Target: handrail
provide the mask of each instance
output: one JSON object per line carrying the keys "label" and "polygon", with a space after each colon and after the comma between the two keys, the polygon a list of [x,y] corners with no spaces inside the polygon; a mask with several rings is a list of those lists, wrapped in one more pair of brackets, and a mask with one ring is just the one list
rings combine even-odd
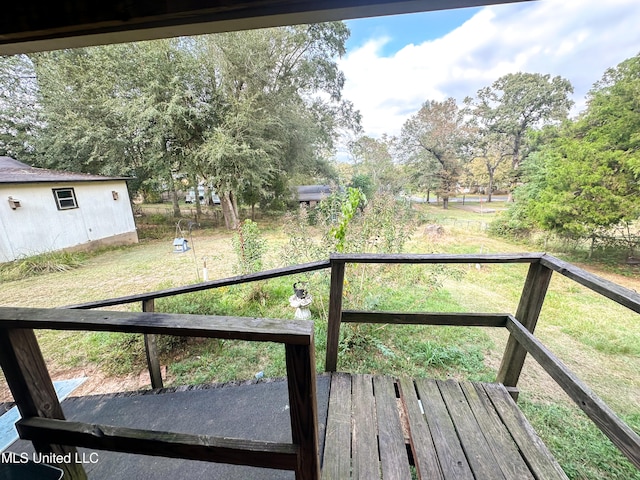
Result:
{"label": "handrail", "polygon": [[107,307],[150,300],[201,291],[228,286],[269,279],[324,269],[329,268],[331,263],[327,260],[319,261],[296,265],[254,273],[242,275],[177,287],[170,288],[146,293],[120,297],[65,306],[60,308],[71,309],[90,309]]}
{"label": "handrail", "polygon": [[[211,318],[227,318],[216,326],[218,335],[232,335],[225,328],[225,321],[234,324],[236,338],[278,341],[288,337],[288,348],[297,346],[295,322],[283,322],[264,319],[245,319],[148,313],[99,312],[85,313],[86,309],[110,306],[141,301],[146,312],[153,311],[153,299],[300,273],[331,268],[329,311],[327,334],[326,371],[336,371],[340,323],[375,323],[506,327],[510,333],[497,380],[517,396],[516,387],[526,354],[531,354],[589,417],[636,466],[640,469],[640,437],[549,351],[533,335],[553,272],[558,273],[635,312],[640,314],[640,294],[613,283],[545,253],[518,254],[451,255],[447,254],[332,254],[329,260],[315,262],[142,294],[69,306],[63,317],[58,310],[0,308],[0,346],[7,346],[6,333],[26,328],[83,329],[137,332],[150,336],[157,333],[178,335],[211,336],[211,332],[203,324],[213,327]],[[341,303],[346,263],[443,264],[487,263],[529,263],[529,270],[515,316],[502,313],[427,313],[343,311]],[[56,423],[29,421],[24,422],[25,432],[50,429]],[[9,373],[7,381],[24,388],[24,381]],[[113,438],[127,438],[128,432],[115,430]],[[2,351],[0,357],[3,363],[16,361]],[[173,324],[176,318],[189,319],[188,323]],[[295,369],[289,372],[289,359],[287,355],[287,373],[296,377]],[[277,329],[267,334],[262,330],[277,325]],[[300,338],[304,347],[308,347],[304,332]],[[26,411],[34,406],[30,396]],[[81,435],[77,428],[68,435]]]}
{"label": "handrail", "polygon": [[[69,453],[72,459],[77,459],[75,447],[85,447],[106,450],[256,466],[296,471],[296,480],[320,480],[316,399],[314,325],[309,321],[292,321],[258,318],[165,314],[145,312],[116,312],[48,309],[0,307],[0,363],[23,421],[17,425],[22,438],[31,440],[38,452]],[[140,430],[66,421],[34,333],[34,329],[105,331],[203,337],[284,343],[292,437],[292,444],[222,438]],[[62,464],[67,479],[86,479],[86,474],[79,463]]]}
{"label": "handrail", "polygon": [[507,323],[507,328],[532,356],[568,395],[636,467],[640,469],[640,436],[636,433],[609,408],[607,404],[603,401],[550,351],[531,333],[519,322],[513,316],[509,316]]}

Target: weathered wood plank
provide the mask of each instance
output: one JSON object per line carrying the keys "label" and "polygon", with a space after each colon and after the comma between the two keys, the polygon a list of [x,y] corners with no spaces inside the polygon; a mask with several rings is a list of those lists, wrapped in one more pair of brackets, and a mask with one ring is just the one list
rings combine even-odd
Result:
{"label": "weathered wood plank", "polygon": [[353,479],[368,480],[380,478],[380,467],[376,426],[376,413],[373,389],[372,375],[352,375],[352,395],[353,417],[352,432],[353,436],[352,443],[352,451]]}
{"label": "weathered wood plank", "polygon": [[541,259],[541,263],[545,266],[616,302],[640,314],[640,294],[590,273],[576,266],[549,255],[545,254]]}
{"label": "weathered wood plank", "polygon": [[401,398],[402,398],[407,415],[409,426],[409,436],[414,458],[415,466],[418,472],[418,478],[425,479],[436,480],[444,478],[440,467],[432,437],[427,423],[421,410],[413,380],[405,377],[400,379]]}
{"label": "weathered wood plank", "polygon": [[385,376],[374,376],[373,381],[374,387],[380,460],[383,479],[396,480],[411,480],[407,451],[399,415],[397,398],[393,378]]}
{"label": "weathered wood plank", "polygon": [[313,271],[329,268],[331,263],[327,260],[325,260],[269,270],[261,272],[237,276],[220,279],[146,293],[120,297],[66,306],[65,309],[92,309],[138,302],[206,290],[228,286],[263,280]]}
{"label": "weathered wood plank", "polygon": [[327,341],[325,367],[325,372],[335,372],[337,368],[338,347],[342,312],[342,300],[345,270],[345,263],[341,262],[331,262],[330,292],[327,334]]}
{"label": "weathered wood plank", "polygon": [[539,253],[499,254],[373,254],[363,253],[359,254],[353,253],[344,254],[332,253],[330,257],[331,261],[351,263],[386,263],[409,264],[451,264],[482,263],[534,263],[539,261],[543,254]]}
{"label": "weathered wood plank", "polygon": [[507,479],[533,480],[534,478],[522,457],[510,434],[498,415],[483,389],[476,390],[472,383],[463,381],[460,386],[476,420],[480,426],[498,464]]}
{"label": "weathered wood plank", "polygon": [[477,389],[484,389],[493,404],[495,409],[510,433],[536,478],[542,478],[546,480],[561,479],[565,480],[568,478],[543,442],[526,419],[504,387],[498,384],[476,384]]}
{"label": "weathered wood plank", "polygon": [[154,313],[47,309],[32,308],[0,307],[0,328],[21,328],[63,330],[105,331],[203,337],[274,342],[290,344],[309,345],[313,335],[313,321],[294,321],[275,319]]}
{"label": "weathered wood plank", "polygon": [[165,457],[254,466],[264,468],[295,470],[297,465],[298,448],[294,445],[271,442],[264,442],[179,433],[144,430],[41,418],[33,418],[20,420],[16,426],[22,437],[34,441],[41,441],[47,439],[61,443],[94,449]]}
{"label": "weathered wood plank", "polygon": [[[153,389],[163,388],[163,383],[156,342],[156,336],[153,334],[144,334],[144,340],[148,369],[150,376],[151,385]],[[155,312],[154,303],[154,299],[142,301],[142,312]]]}
{"label": "weathered wood plank", "polygon": [[322,479],[327,480],[343,480],[351,478],[351,413],[352,409],[351,398],[351,378],[349,374],[339,373],[333,373],[331,380],[329,403],[325,437],[324,456],[322,468]]}
{"label": "weathered wood plank", "polygon": [[416,379],[415,383],[424,409],[426,420],[429,426],[444,478],[448,480],[473,480],[474,477],[442,397],[435,380]]}
{"label": "weathered wood plank", "polygon": [[514,318],[510,318],[507,327],[514,337],[536,360],[569,396],[636,467],[640,469],[640,436],[636,433],[617,416],[601,399],[536,338],[529,332]]}
{"label": "weathered wood plank", "polygon": [[[533,333],[535,329],[543,304],[553,271],[540,263],[534,263],[530,265],[516,313],[516,316],[529,331]],[[503,356],[500,368],[497,375],[497,382],[509,387],[516,387],[523,367],[527,352],[512,335],[510,335]]]}
{"label": "weathered wood plank", "polygon": [[489,479],[493,480],[506,479],[503,474],[467,401],[458,383],[452,380],[446,381],[437,380],[437,384],[454,425],[459,439],[471,468],[476,479]]}
{"label": "weathered wood plank", "polygon": [[504,327],[508,318],[508,314],[463,313],[442,313],[418,312],[414,313],[398,312],[372,311],[362,311],[346,310],[342,312],[342,323],[364,323],[397,324],[432,325],[455,326],[471,326]]}
{"label": "weathered wood plank", "polygon": [[[64,415],[56,394],[55,390],[33,330],[25,329],[0,329],[0,365],[22,418],[41,417],[56,419],[65,419]],[[65,464],[57,464],[64,472],[65,478],[71,480],[86,480],[86,473],[81,464],[75,462],[77,450],[61,442],[57,442],[45,437],[33,442],[34,449],[40,453],[53,453],[64,456],[70,453],[72,462]]]}
{"label": "weathered wood plank", "polygon": [[310,345],[285,345],[286,364],[290,410],[291,426],[293,443],[298,446],[299,451],[296,475],[296,480],[320,480],[320,468],[318,442],[318,430],[314,343],[312,338]]}

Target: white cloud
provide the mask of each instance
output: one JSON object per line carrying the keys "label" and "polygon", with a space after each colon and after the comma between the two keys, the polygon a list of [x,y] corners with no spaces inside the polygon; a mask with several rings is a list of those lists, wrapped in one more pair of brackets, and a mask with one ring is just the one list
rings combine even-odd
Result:
{"label": "white cloud", "polygon": [[461,26],[443,37],[416,45],[410,44],[388,57],[380,53],[389,38],[374,38],[348,53],[339,63],[346,76],[344,95],[362,112],[364,132],[375,137],[383,133],[398,134],[404,121],[419,109],[423,102],[430,99],[439,100],[452,96],[460,101],[467,95],[472,96],[481,88],[489,85],[506,73],[521,71],[560,75],[570,80],[574,86],[575,113],[585,107],[585,94],[607,69],[640,52],[640,2],[635,0],[542,0],[536,2],[486,7]]}

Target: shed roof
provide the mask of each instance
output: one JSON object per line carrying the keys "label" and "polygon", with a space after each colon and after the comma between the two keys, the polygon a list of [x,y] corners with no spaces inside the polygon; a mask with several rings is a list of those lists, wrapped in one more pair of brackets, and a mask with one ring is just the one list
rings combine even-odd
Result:
{"label": "shed roof", "polygon": [[110,177],[88,174],[61,171],[32,167],[10,157],[0,156],[0,183],[21,183],[84,182],[109,181],[118,180],[127,180],[127,177]]}

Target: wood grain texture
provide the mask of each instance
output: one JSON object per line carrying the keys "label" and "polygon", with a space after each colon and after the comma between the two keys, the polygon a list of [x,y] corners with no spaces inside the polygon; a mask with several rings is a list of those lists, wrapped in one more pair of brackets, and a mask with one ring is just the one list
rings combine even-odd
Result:
{"label": "wood grain texture", "polygon": [[448,411],[456,430],[457,434],[475,478],[498,480],[506,478],[502,472],[472,411],[457,381],[442,381],[438,380],[437,383]]}
{"label": "wood grain texture", "polygon": [[429,426],[444,478],[448,480],[473,480],[474,477],[457,434],[455,427],[450,417],[439,389],[435,380],[416,379],[415,384],[424,409],[426,420]]}
{"label": "wood grain texture", "polygon": [[616,302],[640,314],[640,294],[632,290],[628,289],[590,273],[576,266],[552,256],[544,254],[540,262],[545,266]]}
{"label": "wood grain texture", "polygon": [[476,389],[484,389],[501,419],[504,423],[536,478],[542,478],[546,480],[560,479],[564,480],[568,478],[546,446],[538,436],[503,386],[496,384],[476,384]]}
{"label": "wood grain texture", "polygon": [[[543,304],[553,271],[540,263],[534,263],[530,265],[516,313],[516,317],[530,332],[534,332]],[[500,368],[497,375],[497,382],[509,387],[516,387],[523,367],[527,352],[512,335],[510,335],[503,356]]]}
{"label": "wood grain texture", "polygon": [[314,341],[308,345],[285,345],[286,364],[290,411],[291,425],[293,443],[298,447],[298,459],[296,469],[296,480],[320,480],[320,468],[318,442],[318,427],[315,364]]}
{"label": "wood grain texture", "polygon": [[352,433],[353,437],[352,444],[352,462],[353,470],[352,475],[354,480],[368,480],[380,478],[380,466],[378,450],[376,423],[376,411],[372,375],[352,375],[352,398],[353,414]]}
{"label": "wood grain texture", "polygon": [[352,263],[426,264],[445,264],[488,263],[535,263],[539,261],[543,254],[539,253],[499,254],[483,254],[478,255],[474,254],[370,254],[366,253],[356,254],[352,253],[344,254],[333,253],[330,257],[330,261]]}
{"label": "wood grain texture", "polygon": [[514,337],[536,360],[569,396],[636,467],[640,469],[640,436],[636,433],[625,423],[585,384],[572,372],[550,351],[536,338],[529,332],[514,318],[510,318],[507,327]]}
{"label": "wood grain texture", "polygon": [[[163,388],[163,383],[157,347],[156,336],[153,334],[144,334],[144,338],[145,350],[149,374],[152,388],[156,389]],[[155,312],[154,299],[142,301],[142,312]]]}
{"label": "wood grain texture", "polygon": [[462,313],[440,313],[418,312],[414,313],[398,312],[372,311],[364,311],[344,310],[342,313],[342,323],[349,323],[403,324],[426,325],[461,326],[505,327],[508,316],[508,314]]}
{"label": "wood grain texture", "polygon": [[330,394],[324,448],[324,457],[322,467],[322,480],[342,480],[351,478],[351,414],[352,410],[351,397],[351,375],[342,373],[333,373],[331,379]]}
{"label": "wood grain texture", "polygon": [[[27,329],[0,329],[0,365],[22,418],[33,418],[40,417],[64,420],[64,415],[33,330]],[[77,449],[62,442],[57,442],[45,437],[33,442],[34,449],[40,453],[54,453],[60,455],[71,454],[72,459],[76,458]],[[65,478],[71,480],[86,480],[86,473],[81,464],[73,462],[66,464],[57,464],[64,472]]]}
{"label": "wood grain texture", "polygon": [[420,478],[435,480],[444,478],[440,467],[432,437],[428,426],[423,414],[420,409],[420,406],[413,380],[406,377],[400,378],[400,387],[401,395],[407,415],[409,426],[409,437],[414,459],[416,469]]}
{"label": "wood grain texture", "polygon": [[382,476],[383,480],[411,480],[411,475],[408,456],[398,409],[398,403],[396,399],[394,382],[391,377],[375,375],[373,379],[375,398],[379,451]]}
{"label": "wood grain texture", "polygon": [[339,341],[342,312],[342,300],[344,283],[345,265],[343,262],[331,262],[330,292],[327,334],[327,343],[325,365],[325,372],[335,372],[337,369],[338,345]]}
{"label": "wood grain texture", "polygon": [[37,418],[30,418],[17,422],[17,428],[23,438],[35,441],[46,439],[72,445],[93,449],[214,462],[289,470],[296,470],[298,449],[294,445],[271,442],[264,442],[179,433],[154,431],[58,420]]}
{"label": "wood grain texture", "polygon": [[0,307],[0,328],[23,328],[61,330],[105,331],[133,333],[176,335],[256,341],[276,342],[290,344],[309,345],[313,335],[313,322],[258,318],[175,314],[135,312],[69,310],[30,308]]}
{"label": "wood grain texture", "polygon": [[498,415],[483,389],[477,390],[471,382],[462,381],[460,386],[475,418],[479,425],[498,464],[504,475],[507,479],[534,480],[533,476],[522,457],[509,432]]}

